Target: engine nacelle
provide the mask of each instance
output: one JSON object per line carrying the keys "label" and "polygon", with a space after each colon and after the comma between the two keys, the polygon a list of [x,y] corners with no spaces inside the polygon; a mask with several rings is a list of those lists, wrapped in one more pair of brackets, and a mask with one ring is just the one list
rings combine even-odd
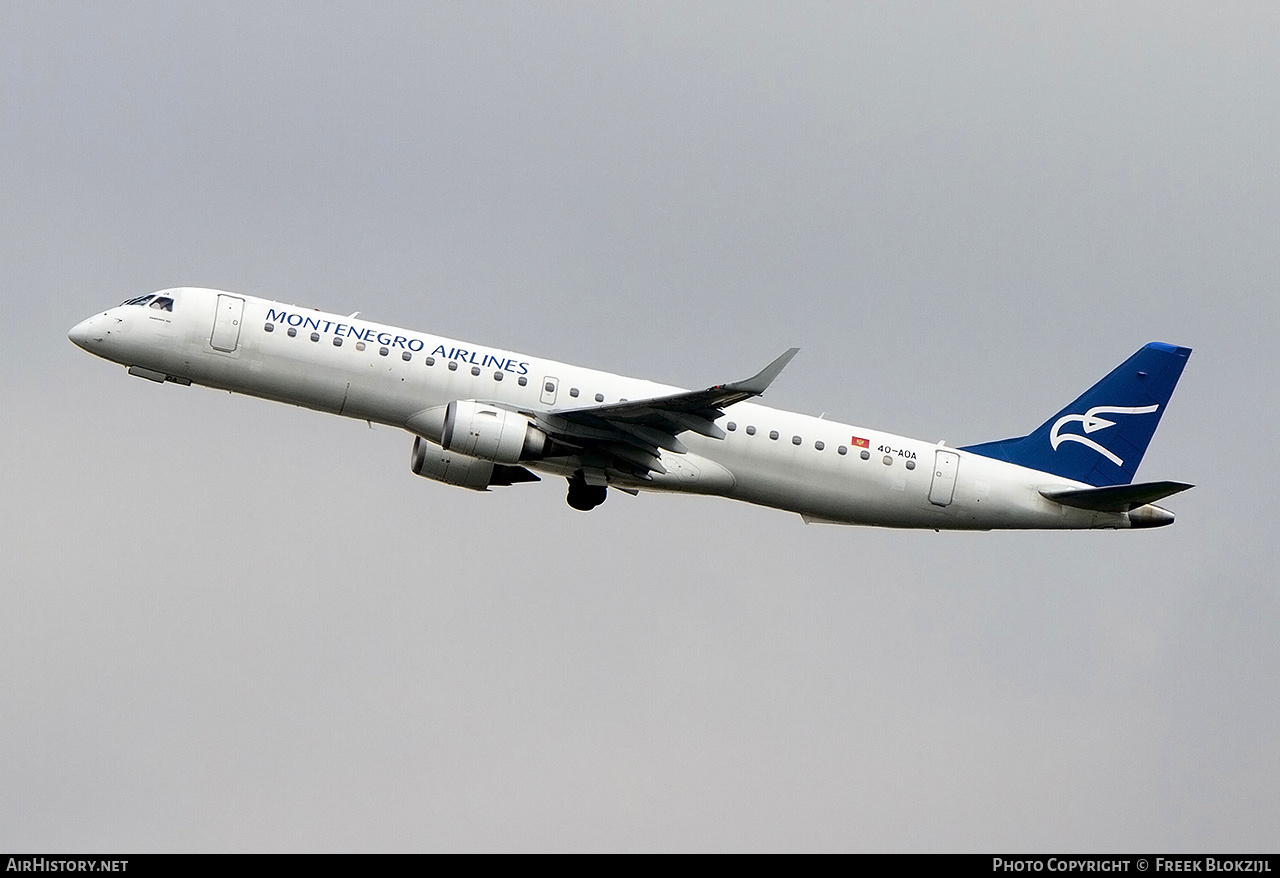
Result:
{"label": "engine nacelle", "polygon": [[537,482],[540,478],[522,467],[498,464],[490,461],[445,451],[429,441],[415,436],[411,459],[411,469],[415,474],[451,485],[482,491],[494,486],[507,486],[522,482]]}
{"label": "engine nacelle", "polygon": [[535,459],[543,455],[550,441],[547,435],[533,425],[529,417],[474,400],[456,400],[449,403],[446,409],[440,447],[445,451],[502,464],[513,464],[521,460]]}
{"label": "engine nacelle", "polygon": [[419,437],[415,437],[411,459],[411,468],[415,474],[452,485],[478,490],[486,490],[490,485],[495,466],[493,462],[463,455],[448,453]]}

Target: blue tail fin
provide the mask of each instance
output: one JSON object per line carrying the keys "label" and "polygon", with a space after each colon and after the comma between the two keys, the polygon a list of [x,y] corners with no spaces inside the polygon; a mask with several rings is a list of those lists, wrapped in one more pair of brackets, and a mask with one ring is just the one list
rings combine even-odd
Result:
{"label": "blue tail fin", "polygon": [[961,449],[1100,487],[1131,483],[1192,350],[1163,343],[1151,342],[1028,436],[970,446]]}

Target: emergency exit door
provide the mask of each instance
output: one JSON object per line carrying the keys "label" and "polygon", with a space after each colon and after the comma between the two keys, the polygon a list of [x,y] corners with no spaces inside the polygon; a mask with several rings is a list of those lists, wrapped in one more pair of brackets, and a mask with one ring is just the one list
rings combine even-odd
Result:
{"label": "emergency exit door", "polygon": [[540,399],[543,405],[553,405],[556,401],[558,386],[558,378],[548,376],[543,379],[543,384]]}

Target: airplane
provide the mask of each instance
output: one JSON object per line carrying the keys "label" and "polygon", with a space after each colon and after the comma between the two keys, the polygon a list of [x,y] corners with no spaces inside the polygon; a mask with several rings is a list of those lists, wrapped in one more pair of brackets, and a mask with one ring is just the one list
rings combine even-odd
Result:
{"label": "airplane", "polygon": [[567,504],[585,512],[605,502],[609,487],[634,495],[647,490],[719,496],[800,514],[804,522],[942,530],[1151,528],[1171,524],[1175,516],[1156,502],[1193,486],[1175,481],[1132,482],[1190,354],[1189,347],[1150,343],[1026,436],[953,448],[755,403],[799,350],[792,347],[752,377],[692,391],[378,323],[226,291],[185,287],[139,296],[75,325],[68,338],[86,351],[127,367],[128,374],[161,383],[196,384],[404,429],[413,436],[410,469],[419,476],[475,491],[540,480],[537,473],[567,479]]}

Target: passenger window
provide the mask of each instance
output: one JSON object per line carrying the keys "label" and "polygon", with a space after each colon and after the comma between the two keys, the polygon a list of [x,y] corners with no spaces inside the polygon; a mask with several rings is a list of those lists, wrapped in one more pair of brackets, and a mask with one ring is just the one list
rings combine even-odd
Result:
{"label": "passenger window", "polygon": [[527,377],[521,375],[518,379],[518,384],[523,387],[527,385]]}
{"label": "passenger window", "polygon": [[403,351],[401,356],[403,360],[407,362],[411,360],[411,352],[407,351]]}
{"label": "passenger window", "polygon": [[385,357],[389,355],[389,349],[386,346],[380,347],[379,352],[381,356]]}
{"label": "passenger window", "polygon": [[269,332],[274,332],[274,325],[270,323],[266,323],[264,326],[264,331]]}
{"label": "passenger window", "polygon": [[333,345],[336,347],[341,347],[343,343],[343,339],[336,335],[333,339]]}
{"label": "passenger window", "polygon": [[550,393],[554,393],[556,389],[555,383],[551,382],[547,382],[544,387],[545,392]]}
{"label": "passenger window", "polygon": [[448,365],[449,371],[456,371],[458,367],[456,361],[449,361]]}
{"label": "passenger window", "polygon": [[847,447],[843,445],[839,445],[836,452],[840,455],[847,455]]}
{"label": "passenger window", "polygon": [[364,351],[366,347],[364,341],[358,341],[356,344],[357,351]]}
{"label": "passenger window", "polygon": [[319,332],[312,332],[310,335],[310,340],[314,342],[318,342],[320,338]]}
{"label": "passenger window", "polygon": [[770,440],[776,440],[780,437],[778,431],[774,430],[775,431],[770,431],[769,436]]}
{"label": "passenger window", "polygon": [[799,435],[792,436],[792,444],[798,446],[802,444],[802,439]]}
{"label": "passenger window", "polygon": [[905,465],[908,470],[914,470],[916,465],[914,460],[907,460]]}
{"label": "passenger window", "polygon": [[860,452],[860,456],[862,460],[869,460],[870,456],[870,452],[864,449]]}
{"label": "passenger window", "polygon": [[297,329],[294,327],[288,327],[287,333],[289,337],[297,337]]}
{"label": "passenger window", "polygon": [[756,427],[753,425],[748,425],[745,430],[748,435],[756,435]]}
{"label": "passenger window", "polygon": [[885,466],[891,466],[893,462],[893,458],[889,455],[885,454],[882,461]]}
{"label": "passenger window", "polygon": [[597,403],[602,403],[604,400],[604,396],[600,393],[596,393],[594,398]]}
{"label": "passenger window", "polygon": [[425,358],[425,364],[428,366],[433,366],[435,361],[433,356],[429,356]]}
{"label": "passenger window", "polygon": [[737,426],[735,422],[731,421],[726,424],[727,431],[732,432],[736,431]]}
{"label": "passenger window", "polygon": [[815,449],[819,451],[824,450],[825,446],[824,442],[821,440],[817,440],[814,445]]}
{"label": "passenger window", "polygon": [[480,367],[474,365],[471,369],[471,374],[474,376],[479,376],[481,372]]}
{"label": "passenger window", "polygon": [[504,373],[501,371],[495,371],[494,376],[493,375],[495,381],[502,381],[504,378]]}
{"label": "passenger window", "polygon": [[570,389],[569,394],[571,397],[576,398],[579,396],[579,389],[575,387]]}

